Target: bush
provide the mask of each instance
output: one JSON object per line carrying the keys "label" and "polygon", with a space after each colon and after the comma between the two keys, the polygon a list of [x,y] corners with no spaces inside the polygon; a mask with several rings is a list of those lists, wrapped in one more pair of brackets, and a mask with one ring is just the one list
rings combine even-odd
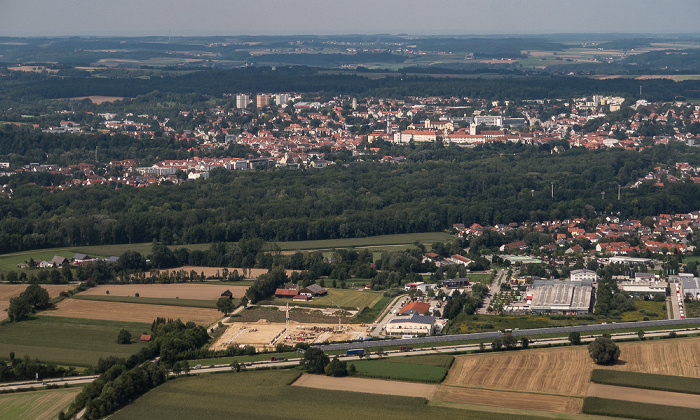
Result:
{"label": "bush", "polygon": [[121,329],[118,334],[117,341],[118,344],[131,344],[132,337],[131,332],[125,329]]}
{"label": "bush", "polygon": [[581,343],[581,334],[578,332],[574,331],[569,334],[568,339],[573,345],[580,345]]}

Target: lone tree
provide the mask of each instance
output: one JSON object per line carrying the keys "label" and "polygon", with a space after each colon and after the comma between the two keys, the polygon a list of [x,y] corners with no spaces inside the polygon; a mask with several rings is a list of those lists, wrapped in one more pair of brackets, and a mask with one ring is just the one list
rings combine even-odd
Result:
{"label": "lone tree", "polygon": [[573,345],[580,345],[581,343],[581,334],[578,332],[574,331],[569,334],[568,339]]}
{"label": "lone tree", "polygon": [[234,304],[232,300],[233,299],[225,298],[219,298],[216,304],[217,308],[217,309],[225,315],[226,315],[232,312],[234,308]]}
{"label": "lone tree", "polygon": [[596,364],[607,365],[614,364],[619,359],[621,352],[618,346],[613,341],[613,340],[607,337],[599,337],[588,345],[589,354]]}
{"label": "lone tree", "polygon": [[131,344],[132,337],[131,332],[125,329],[121,329],[118,334],[117,341],[118,344]]}
{"label": "lone tree", "polygon": [[504,336],[502,341],[505,348],[509,350],[514,349],[517,345],[518,341],[516,337],[512,335],[509,334]]}
{"label": "lone tree", "polygon": [[23,296],[19,296],[10,299],[8,311],[8,316],[10,321],[20,321],[27,318],[32,309],[32,307],[28,301]]}

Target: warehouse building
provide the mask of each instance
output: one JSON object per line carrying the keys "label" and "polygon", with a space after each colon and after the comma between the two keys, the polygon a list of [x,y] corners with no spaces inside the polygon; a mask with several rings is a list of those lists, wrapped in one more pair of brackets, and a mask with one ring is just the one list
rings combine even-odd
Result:
{"label": "warehouse building", "polygon": [[390,336],[414,335],[421,336],[427,336],[432,335],[435,331],[435,318],[432,316],[418,315],[414,315],[409,318],[400,318],[394,319],[387,324],[386,329],[386,334]]}
{"label": "warehouse building", "polygon": [[537,313],[585,314],[590,312],[593,289],[591,281],[569,282],[571,281],[554,281],[547,280],[543,281],[535,281],[533,284],[531,311]]}

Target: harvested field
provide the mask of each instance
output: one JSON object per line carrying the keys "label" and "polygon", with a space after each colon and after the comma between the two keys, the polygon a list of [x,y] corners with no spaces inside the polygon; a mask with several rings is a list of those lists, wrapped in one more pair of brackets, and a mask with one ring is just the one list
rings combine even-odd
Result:
{"label": "harvested field", "polygon": [[406,382],[349,377],[337,378],[319,375],[304,374],[295,381],[292,385],[302,387],[344,391],[359,392],[375,394],[417,397],[430,399],[439,387],[436,385],[421,384]]}
{"label": "harvested field", "polygon": [[696,409],[700,409],[700,395],[692,395],[681,393],[642,389],[592,383],[588,389],[588,396],[644,403],[676,406]]}
{"label": "harvested field", "polygon": [[[204,273],[205,277],[210,278],[215,278],[220,275],[225,267],[187,266],[169,269],[159,270],[161,272],[175,272],[184,271],[187,273],[194,271],[198,274]],[[268,269],[252,268],[233,268],[227,267],[230,274],[237,270],[239,274],[244,276],[249,279],[254,279],[263,274],[267,273]],[[286,270],[287,275],[291,275],[295,270]]]}
{"label": "harvested field", "polygon": [[551,411],[563,413],[580,413],[583,403],[583,399],[579,398],[538,394],[488,390],[482,389],[454,387],[448,386],[439,386],[438,390],[433,399],[437,401],[450,402],[464,404],[489,405],[489,400],[499,407],[544,411]]}
{"label": "harvested field", "polygon": [[97,104],[101,104],[105,102],[114,102],[120,100],[124,100],[124,97],[104,96],[83,96],[81,97],[77,97],[65,98],[65,100],[73,100],[80,101],[85,99],[89,99],[92,103]]}
{"label": "harvested field", "polygon": [[444,384],[450,385],[565,395],[585,396],[592,369],[610,369],[681,376],[700,377],[700,373],[695,356],[700,353],[700,338],[694,337],[680,339],[639,342],[619,343],[621,350],[621,362],[615,366],[607,367],[595,365],[589,357],[586,346],[528,350],[519,352],[502,352],[479,355],[457,356]]}
{"label": "harvested field", "polygon": [[273,346],[278,343],[293,345],[299,342],[311,343],[327,341],[343,341],[356,339],[367,330],[352,324],[349,328],[345,326],[343,332],[337,333],[332,331],[337,330],[337,324],[304,324],[290,320],[290,333],[278,341],[273,341],[285,333],[286,323],[272,323],[263,319],[256,322],[236,322],[229,326],[210,348],[214,350],[222,350],[234,345],[250,345],[260,349]]}
{"label": "harvested field", "polygon": [[210,284],[200,284],[179,283],[175,284],[138,284],[116,285],[102,285],[91,288],[79,294],[81,295],[124,296],[134,296],[138,292],[140,297],[149,298],[172,298],[206,300],[217,300],[225,290],[230,290],[233,294],[235,298],[240,298],[244,295],[248,288],[247,286],[237,286]]}
{"label": "harvested field", "polygon": [[[11,298],[18,296],[28,287],[28,284],[2,284],[0,287],[0,320],[4,319],[7,315],[6,311],[9,306],[9,302]],[[71,285],[40,285],[48,291],[50,298],[55,298],[63,291],[71,290],[75,287]]]}
{"label": "harvested field", "polygon": [[39,391],[0,395],[0,418],[7,419],[23,419],[44,420],[55,419],[60,411],[65,409],[82,389],[81,387],[74,388]]}
{"label": "harvested field", "polygon": [[109,302],[72,299],[65,299],[57,305],[56,309],[42,312],[42,315],[64,317],[122,321],[150,323],[157,317],[180,319],[184,322],[192,321],[200,325],[208,326],[220,319],[220,313],[214,309],[187,307]]}

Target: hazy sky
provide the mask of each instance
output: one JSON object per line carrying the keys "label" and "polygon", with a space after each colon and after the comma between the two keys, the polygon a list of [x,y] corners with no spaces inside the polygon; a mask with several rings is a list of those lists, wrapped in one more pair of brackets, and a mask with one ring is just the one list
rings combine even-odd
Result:
{"label": "hazy sky", "polygon": [[611,32],[642,33],[675,33],[700,32],[700,0],[387,0],[258,0],[252,1],[228,0],[0,0],[0,36],[94,35],[101,36],[185,35],[342,34],[358,33],[363,34],[389,33],[428,34],[514,34]]}

